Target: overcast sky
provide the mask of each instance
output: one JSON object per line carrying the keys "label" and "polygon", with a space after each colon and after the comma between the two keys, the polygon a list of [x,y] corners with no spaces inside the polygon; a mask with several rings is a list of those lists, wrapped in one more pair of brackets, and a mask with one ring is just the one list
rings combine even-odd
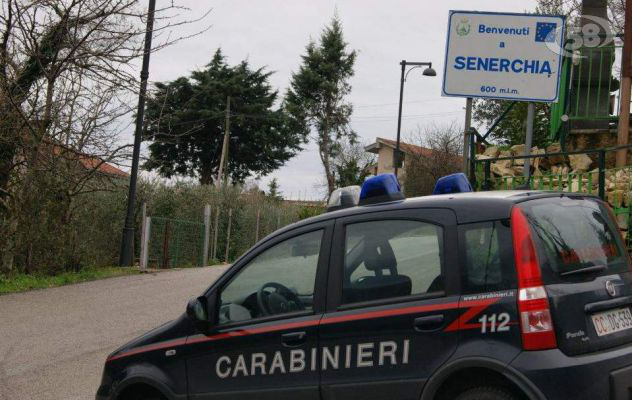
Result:
{"label": "overcast sky", "polygon": [[[411,73],[406,83],[404,98],[402,136],[404,140],[418,127],[434,123],[442,125],[456,120],[462,125],[465,99],[441,97],[441,85],[448,14],[448,10],[468,10],[521,12],[535,10],[535,0],[470,0],[464,1],[394,0],[175,0],[175,3],[190,7],[192,17],[212,8],[212,12],[204,22],[178,29],[173,35],[179,35],[198,30],[206,25],[213,25],[203,35],[186,40],[152,55],[150,70],[150,81],[171,80],[205,66],[217,48],[221,47],[231,65],[247,58],[253,67],[265,66],[274,73],[271,78],[271,84],[284,94],[292,72],[297,70],[305,47],[310,38],[317,38],[336,11],[343,24],[345,38],[351,48],[358,51],[354,77],[351,82],[353,88],[349,99],[354,105],[352,127],[366,143],[373,142],[376,137],[395,138],[396,134],[400,71],[399,60],[431,61],[439,76],[432,78],[422,76],[421,71]],[[323,170],[315,147],[311,142],[303,151],[281,168],[260,181],[259,186],[266,190],[270,178],[276,177],[286,198],[322,197]],[[172,0],[158,0],[158,8],[163,3]]]}

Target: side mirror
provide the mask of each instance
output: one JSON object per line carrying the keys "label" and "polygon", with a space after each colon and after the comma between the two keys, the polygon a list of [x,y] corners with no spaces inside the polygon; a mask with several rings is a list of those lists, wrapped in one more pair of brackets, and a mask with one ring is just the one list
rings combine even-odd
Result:
{"label": "side mirror", "polygon": [[189,319],[191,319],[199,330],[203,332],[208,332],[212,323],[214,322],[215,295],[211,295],[210,298],[203,296],[189,300],[186,309],[186,313]]}

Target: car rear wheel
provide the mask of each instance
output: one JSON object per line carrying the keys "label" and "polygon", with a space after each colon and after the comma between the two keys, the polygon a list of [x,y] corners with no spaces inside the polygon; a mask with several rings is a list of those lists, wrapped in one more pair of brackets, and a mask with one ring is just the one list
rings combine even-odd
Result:
{"label": "car rear wheel", "polygon": [[465,391],[456,396],[454,400],[518,400],[518,397],[517,397],[509,391],[503,388],[497,387],[475,387],[477,388],[472,388]]}

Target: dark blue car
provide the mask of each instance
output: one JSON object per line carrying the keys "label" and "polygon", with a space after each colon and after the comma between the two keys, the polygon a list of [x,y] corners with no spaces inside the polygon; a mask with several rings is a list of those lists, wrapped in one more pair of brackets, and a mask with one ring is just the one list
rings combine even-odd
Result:
{"label": "dark blue car", "polygon": [[632,278],[630,260],[617,225],[605,202],[589,196],[539,192],[491,192],[438,195],[404,200],[394,193],[361,199],[358,206],[347,207],[291,225],[267,237],[245,254],[200,297],[190,302],[184,315],[125,345],[108,356],[97,400],[253,399],[373,400],[384,399],[436,400],[601,399],[632,399]]}

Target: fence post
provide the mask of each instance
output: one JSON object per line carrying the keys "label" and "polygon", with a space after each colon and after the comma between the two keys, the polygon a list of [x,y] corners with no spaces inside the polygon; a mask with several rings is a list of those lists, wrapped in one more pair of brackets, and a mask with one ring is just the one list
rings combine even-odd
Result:
{"label": "fence post", "polygon": [[213,245],[213,249],[212,253],[213,257],[213,261],[217,259],[217,251],[218,233],[219,225],[220,207],[218,206],[216,210],[214,229],[213,236],[214,234]]}
{"label": "fence post", "polygon": [[206,204],[204,210],[204,234],[203,253],[202,266],[208,266],[209,247],[210,237],[210,228],[211,206],[208,204]]}
{"label": "fence post", "polygon": [[599,171],[598,176],[598,194],[601,199],[605,201],[605,151],[600,149],[598,159],[598,167]]}
{"label": "fence post", "polygon": [[143,234],[141,245],[141,251],[140,268],[144,270],[147,268],[149,248],[149,240],[151,233],[151,217],[147,217],[145,214],[142,230]]}
{"label": "fence post", "polygon": [[225,262],[228,263],[229,259],[230,239],[231,231],[232,213],[232,209],[229,209],[228,218],[227,234],[226,243],[225,258]]}
{"label": "fence post", "polygon": [[255,245],[258,241],[259,236],[260,218],[260,208],[257,208],[256,220],[256,224],[255,241]]}
{"label": "fence post", "polygon": [[145,258],[145,254],[147,250],[145,245],[146,235],[146,226],[147,212],[147,208],[146,203],[142,203],[142,211],[141,234],[141,239],[140,258],[139,262],[141,270],[142,269],[146,268],[146,265],[143,266],[143,259]]}

